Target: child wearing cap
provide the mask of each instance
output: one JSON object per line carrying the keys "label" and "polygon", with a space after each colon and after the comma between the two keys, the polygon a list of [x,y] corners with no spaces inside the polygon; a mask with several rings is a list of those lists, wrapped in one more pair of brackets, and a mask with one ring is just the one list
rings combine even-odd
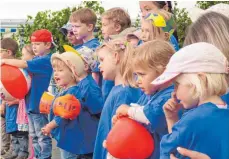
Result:
{"label": "child wearing cap", "polygon": [[152,135],[154,139],[154,144],[155,146],[154,151],[149,158],[154,159],[158,159],[160,156],[160,143],[162,136],[168,133],[167,128],[165,117],[163,110],[163,106],[167,101],[167,100],[171,98],[171,94],[174,90],[174,86],[170,83],[159,89],[155,87],[151,84],[152,80],[156,79],[162,72],[163,74],[164,69],[168,63],[170,58],[171,58],[175,51],[171,45],[168,42],[157,40],[146,42],[139,46],[132,52],[132,57],[128,59],[132,62],[132,66],[137,77],[137,82],[138,86],[144,93],[140,98],[134,105],[132,102],[131,106],[126,105],[122,105],[117,109],[116,114],[112,119],[114,124],[120,117],[127,116],[141,123],[149,130]]}
{"label": "child wearing cap", "polygon": [[133,78],[133,74],[132,70],[129,66],[127,50],[129,50],[131,46],[125,45],[125,41],[119,39],[115,39],[103,44],[97,51],[97,53],[100,63],[99,68],[103,76],[104,80],[112,80],[115,84],[108,96],[106,100],[102,111],[95,143],[94,155],[93,158],[96,159],[107,159],[107,152],[103,145],[104,140],[106,140],[108,134],[112,127],[111,119],[115,112],[118,107],[122,104],[129,104],[137,101],[141,94],[140,90],[136,88],[135,80]]}
{"label": "child wearing cap", "polygon": [[[164,10],[159,10],[153,13],[150,13],[142,19],[141,28],[142,32],[141,33],[141,37],[140,37],[143,42],[150,41],[156,39],[164,40],[166,41],[170,41],[170,39],[175,29],[175,25],[174,20],[171,14],[168,12]],[[172,43],[176,51],[180,50],[179,49],[178,45],[175,45]]]}
{"label": "child wearing cap", "polygon": [[[3,112],[1,122],[1,135],[2,133],[1,144],[2,144],[1,151],[2,158],[7,159],[15,158],[20,159],[26,159],[28,156],[28,131],[22,131],[22,130],[18,128],[17,120],[18,114],[17,116],[18,110],[18,100],[10,101],[6,101],[3,96],[2,98],[1,96],[1,106],[3,110]],[[0,53],[1,51],[1,60],[15,59],[16,53],[18,49],[18,45],[16,41],[10,38],[5,38],[1,40],[1,45],[0,43],[1,48]],[[11,142],[10,139],[10,135],[11,137]]]}
{"label": "child wearing cap", "polygon": [[[192,44],[185,47],[180,50],[172,56],[163,74],[153,81],[152,84],[156,87],[163,87],[164,84],[171,82],[175,82],[175,90],[172,95],[172,98],[167,101],[163,107],[168,127],[169,134],[163,136],[161,142],[160,159],[169,159],[171,154],[179,158],[184,158],[175,150],[179,146],[203,153],[207,155],[211,158],[219,158],[225,159],[229,157],[228,148],[229,150],[229,127],[228,123],[229,119],[229,111],[225,102],[219,97],[224,94],[225,95],[228,84],[226,80],[226,76],[229,72],[229,68],[227,59],[221,52],[221,51],[211,44],[202,42]],[[180,120],[179,120],[177,112],[182,108],[186,110]]]}
{"label": "child wearing cap", "polygon": [[44,91],[47,91],[50,81],[52,73],[52,68],[50,60],[51,58],[51,52],[54,47],[53,39],[52,37],[52,33],[45,29],[34,31],[31,36],[31,41],[34,53],[35,53],[36,57],[31,60],[26,61],[24,60],[8,59],[2,60],[2,64],[3,63],[17,67],[21,68],[25,68],[32,76],[31,87],[30,91],[28,95],[29,99],[26,102],[26,111],[28,115],[29,119],[29,134],[32,138],[36,158],[40,159],[50,159],[51,157],[52,145],[51,138],[42,134],[40,129],[45,126],[48,122],[48,116],[45,114],[41,114],[39,110],[39,105],[41,97]]}
{"label": "child wearing cap", "polygon": [[[229,61],[229,49],[228,44],[229,46],[229,29],[228,31],[229,25],[229,17],[227,17],[222,14],[221,13],[225,12],[224,8],[222,8],[217,11],[220,13],[214,12],[208,12],[204,14],[195,21],[189,28],[186,35],[184,43],[184,46],[190,45],[190,44],[198,42],[205,42],[210,43],[214,45],[224,53],[224,54],[228,61]],[[222,98],[227,104],[229,109],[229,89],[228,87],[227,94],[223,95]],[[228,83],[229,81],[229,76],[228,78]],[[228,4],[227,7],[229,6]]]}
{"label": "child wearing cap", "polygon": [[[58,86],[59,86],[63,89],[56,96],[54,100],[53,104],[51,108],[50,118],[50,122],[41,130],[46,135],[52,134],[52,137],[56,139],[57,143],[57,147],[59,147],[61,151],[61,159],[92,158],[93,153],[96,134],[99,121],[99,115],[101,112],[103,105],[103,100],[101,90],[93,79],[90,73],[93,68],[95,64],[95,59],[93,56],[93,50],[92,50],[84,46],[77,52],[65,52],[61,54],[56,53],[52,55],[51,61],[54,71],[54,78]],[[66,95],[72,95],[79,99],[81,104],[81,109],[80,113],[78,117],[74,119],[65,119],[59,116],[54,116],[53,110],[55,106],[54,104],[57,97],[65,96]]]}
{"label": "child wearing cap", "polygon": [[73,45],[74,49],[78,49],[83,44],[82,40],[78,40],[74,34],[72,28],[72,26],[70,22],[68,22],[68,23],[61,27],[60,30],[62,34],[66,37],[69,43]]}

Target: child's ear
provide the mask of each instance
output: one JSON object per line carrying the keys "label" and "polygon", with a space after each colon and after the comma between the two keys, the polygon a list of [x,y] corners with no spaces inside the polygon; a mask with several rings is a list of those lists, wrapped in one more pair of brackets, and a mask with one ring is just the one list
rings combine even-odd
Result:
{"label": "child's ear", "polygon": [[88,32],[92,32],[94,28],[94,26],[95,25],[91,24],[86,25],[88,26]]}
{"label": "child's ear", "polygon": [[52,43],[50,42],[48,42],[45,44],[47,49],[51,49]]}
{"label": "child's ear", "polygon": [[167,32],[163,33],[165,34],[165,41],[169,41],[170,37],[170,34]]}
{"label": "child's ear", "polygon": [[121,32],[121,25],[119,24],[115,24],[115,31],[119,33]]}
{"label": "child's ear", "polygon": [[89,66],[86,62],[84,65],[84,70],[87,72],[89,70]]}
{"label": "child's ear", "polygon": [[114,58],[115,64],[118,64],[120,61],[120,56],[118,52],[115,52],[114,54]]}

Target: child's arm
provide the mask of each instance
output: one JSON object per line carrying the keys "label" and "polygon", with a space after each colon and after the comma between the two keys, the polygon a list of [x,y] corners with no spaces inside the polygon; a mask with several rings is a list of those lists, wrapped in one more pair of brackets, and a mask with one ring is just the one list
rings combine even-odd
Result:
{"label": "child's arm", "polygon": [[12,101],[6,101],[6,104],[9,106],[11,106],[15,104],[19,104],[19,101],[20,100],[16,99]]}
{"label": "child's arm", "polygon": [[144,107],[137,104],[130,103],[131,107],[128,107],[130,106],[124,104],[119,107],[118,108],[116,112],[116,117],[114,116],[113,120],[112,118],[113,124],[116,120],[115,117],[119,118],[124,116],[128,116],[133,119],[137,121],[145,124],[149,124],[149,121],[145,115],[143,111]]}
{"label": "child's arm", "polygon": [[25,60],[11,59],[2,59],[1,61],[1,65],[4,64],[6,64],[20,68],[27,68],[28,66],[26,61]]}
{"label": "child's arm", "polygon": [[50,135],[51,131],[55,128],[58,127],[58,126],[55,120],[53,120],[46,125],[46,126],[41,129],[42,133],[47,136]]}

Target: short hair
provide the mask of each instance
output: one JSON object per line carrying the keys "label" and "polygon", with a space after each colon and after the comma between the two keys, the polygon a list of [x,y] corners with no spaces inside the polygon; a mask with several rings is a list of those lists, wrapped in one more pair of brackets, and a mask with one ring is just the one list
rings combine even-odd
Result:
{"label": "short hair", "polygon": [[73,12],[70,17],[70,22],[74,22],[81,21],[79,22],[84,23],[88,25],[91,24],[93,24],[94,28],[95,26],[97,21],[97,17],[94,11],[88,8],[83,8],[78,10]]}
{"label": "short hair", "polygon": [[225,56],[228,60],[229,62],[229,46],[228,48],[229,42],[229,18],[219,13],[213,12],[209,12],[205,14],[204,14],[200,17],[188,28],[186,36],[184,42],[184,46],[199,42],[206,42],[214,45],[219,49],[220,49]]}
{"label": "short hair", "polygon": [[12,55],[15,56],[17,52],[19,47],[18,44],[14,39],[10,38],[4,38],[1,40],[1,44],[0,45],[2,49],[12,50],[10,51],[12,51]]}
{"label": "short hair", "polygon": [[125,30],[127,28],[131,27],[131,20],[129,15],[124,9],[117,7],[113,8],[112,8],[106,11],[102,14],[102,18],[104,18],[112,21],[116,24],[119,24],[121,27],[121,31]]}
{"label": "short hair", "polygon": [[186,85],[195,86],[195,89],[191,92],[194,98],[201,97],[199,98],[205,99],[206,97],[215,95],[220,96],[224,95],[227,91],[228,85],[226,78],[226,74],[207,73],[202,74],[206,77],[206,80],[202,79],[199,74],[188,73],[184,73],[177,77],[175,80],[176,81],[179,83]]}
{"label": "short hair", "polygon": [[150,69],[156,70],[157,73],[160,74],[164,71],[170,59],[175,52],[175,51],[172,45],[168,42],[160,40],[154,40],[152,41],[146,42],[139,46],[135,49],[134,54],[132,61],[133,66],[136,67],[145,69],[149,68]]}

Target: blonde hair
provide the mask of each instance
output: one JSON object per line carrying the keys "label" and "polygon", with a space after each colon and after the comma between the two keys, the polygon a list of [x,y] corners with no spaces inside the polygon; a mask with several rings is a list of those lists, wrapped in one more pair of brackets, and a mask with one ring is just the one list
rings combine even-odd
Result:
{"label": "blonde hair", "polygon": [[184,46],[191,45],[189,44],[200,42],[207,42],[212,44],[219,48],[224,54],[225,56],[228,60],[229,62],[229,46],[228,48],[229,42],[229,18],[221,14],[214,12],[208,12],[197,19],[197,21],[192,24],[188,29],[184,43]]}
{"label": "blonde hair", "polygon": [[202,76],[198,74],[182,74],[175,79],[177,82],[182,84],[191,86],[195,86],[195,88],[192,93],[194,99],[197,98],[206,99],[207,97],[215,95],[220,96],[224,95],[226,93],[228,86],[226,79],[226,75],[224,74],[206,73],[202,74],[205,76],[206,80],[200,77]]}
{"label": "blonde hair", "polygon": [[164,73],[163,72],[170,59],[175,52],[175,51],[172,45],[169,43],[165,41],[159,40],[155,40],[153,41],[145,42],[134,50],[133,59],[130,59],[134,67],[142,68],[143,69],[147,69],[147,68],[156,70],[158,74]]}
{"label": "blonde hair", "polygon": [[93,10],[92,10],[88,8],[84,8],[80,9],[76,11],[73,12],[70,16],[70,22],[74,22],[81,21],[79,22],[84,23],[88,25],[91,24],[93,24],[93,27],[95,27],[97,21],[97,17]]}
{"label": "blonde hair", "polygon": [[[154,40],[161,34],[164,33],[163,29],[161,27],[157,27],[153,25],[151,20],[142,19],[142,23],[146,23],[146,24],[151,27],[147,28],[149,29],[150,35],[149,41]],[[172,14],[167,11],[163,9],[159,9],[158,11],[154,12],[155,13],[161,15],[164,19],[166,21],[170,20],[172,18]],[[175,24],[173,27],[174,31],[176,28]]]}
{"label": "blonde hair", "polygon": [[122,77],[124,81],[124,85],[128,85],[132,87],[136,87],[136,83],[134,79],[133,69],[132,69],[131,65],[131,61],[129,61],[129,52],[133,52],[133,48],[132,45],[128,44],[128,46],[126,42],[124,39],[118,38],[119,39],[115,39],[108,42],[104,42],[96,51],[98,53],[101,49],[106,48],[108,49],[110,54],[118,53],[120,56],[120,72]]}
{"label": "blonde hair", "polygon": [[28,44],[23,47],[30,55],[35,56],[35,52],[34,54],[32,47],[32,44]]}
{"label": "blonde hair", "polygon": [[125,30],[127,28],[131,27],[131,20],[129,15],[124,9],[117,7],[113,8],[112,8],[108,10],[102,14],[102,18],[104,18],[112,21],[116,24],[119,24],[121,27],[121,31]]}

